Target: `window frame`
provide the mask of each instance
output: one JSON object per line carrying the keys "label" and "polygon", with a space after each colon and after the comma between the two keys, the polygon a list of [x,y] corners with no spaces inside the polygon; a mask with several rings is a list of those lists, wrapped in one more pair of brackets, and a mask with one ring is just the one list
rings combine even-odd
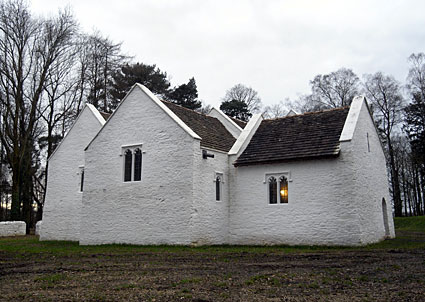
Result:
{"label": "window frame", "polygon": [[[289,204],[289,200],[290,184],[288,183],[292,182],[291,173],[290,171],[282,171],[284,172],[266,173],[265,173],[263,182],[265,185],[267,200],[267,204],[272,206]],[[277,190],[276,191],[276,203],[270,203],[270,190],[269,179],[271,178],[274,177],[276,181]],[[280,190],[281,186],[281,178],[285,176],[287,183],[287,202],[281,202]]]}
{"label": "window frame", "polygon": [[[121,150],[120,157],[122,157],[122,170],[121,181],[124,183],[137,183],[142,181],[143,179],[143,168],[144,156],[143,156],[146,152],[142,149],[143,144],[141,143],[137,143],[139,144],[123,145],[121,146]],[[130,179],[126,181],[126,152],[129,150],[131,153],[131,162]],[[136,151],[140,149],[140,157],[141,155],[140,162],[140,180],[135,180],[136,172],[135,166],[136,164]]]}

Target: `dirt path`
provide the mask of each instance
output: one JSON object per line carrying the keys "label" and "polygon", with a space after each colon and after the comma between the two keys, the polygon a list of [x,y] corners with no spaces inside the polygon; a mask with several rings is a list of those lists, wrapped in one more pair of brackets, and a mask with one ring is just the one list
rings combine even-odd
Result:
{"label": "dirt path", "polygon": [[393,301],[425,301],[425,251],[421,250],[407,251],[342,251],[301,254],[274,253],[270,254],[248,253],[178,252],[174,253],[164,252],[158,253],[98,254],[79,256],[59,256],[30,254],[19,257],[13,257],[9,254],[0,252],[0,301]]}

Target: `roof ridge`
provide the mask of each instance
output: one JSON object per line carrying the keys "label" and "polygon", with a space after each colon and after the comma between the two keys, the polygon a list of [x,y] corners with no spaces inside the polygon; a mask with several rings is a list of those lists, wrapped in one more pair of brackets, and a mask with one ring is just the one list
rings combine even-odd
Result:
{"label": "roof ridge", "polygon": [[346,106],[334,108],[325,109],[316,111],[306,112],[303,113],[290,116],[276,117],[277,118],[264,119],[264,121],[272,121],[282,119],[298,117],[316,114],[334,111],[343,110],[350,108],[349,104],[348,106]]}
{"label": "roof ridge", "polygon": [[171,104],[177,106],[178,106],[183,109],[196,113],[203,116],[214,118],[215,117],[208,116],[208,115],[197,111],[192,109],[187,108],[179,104],[177,104],[173,102],[161,99],[162,102]]}

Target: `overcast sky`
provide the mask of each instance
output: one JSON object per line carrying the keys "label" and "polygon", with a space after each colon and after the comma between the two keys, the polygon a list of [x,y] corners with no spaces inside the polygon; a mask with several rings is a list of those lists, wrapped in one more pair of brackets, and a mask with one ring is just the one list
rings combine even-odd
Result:
{"label": "overcast sky", "polygon": [[133,56],[135,61],[156,65],[169,74],[173,86],[187,82],[190,77],[195,77],[200,99],[211,105],[219,105],[226,90],[240,82],[257,90],[265,105],[276,103],[288,97],[293,98],[309,92],[309,82],[315,75],[329,73],[341,67],[351,68],[358,75],[380,71],[391,74],[404,83],[408,69],[407,58],[411,53],[425,52],[425,0],[350,1],[346,0],[287,1],[269,0],[222,1],[192,0],[139,0],[135,1],[121,0],[110,1],[86,0],[32,0],[31,9],[38,14],[50,15],[69,4],[84,31],[91,32],[96,29],[115,42],[123,42],[122,51]]}

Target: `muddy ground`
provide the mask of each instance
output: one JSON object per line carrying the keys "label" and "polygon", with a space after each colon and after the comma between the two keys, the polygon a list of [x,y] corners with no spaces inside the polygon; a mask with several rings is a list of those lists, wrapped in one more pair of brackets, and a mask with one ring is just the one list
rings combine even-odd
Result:
{"label": "muddy ground", "polygon": [[308,253],[291,253],[279,252],[262,253],[214,251],[174,251],[124,253],[120,254],[96,253],[63,255],[23,253],[17,256],[12,253],[0,251],[0,301],[395,301],[425,301],[425,251],[420,249],[414,250],[392,250],[352,251],[342,250]]}

